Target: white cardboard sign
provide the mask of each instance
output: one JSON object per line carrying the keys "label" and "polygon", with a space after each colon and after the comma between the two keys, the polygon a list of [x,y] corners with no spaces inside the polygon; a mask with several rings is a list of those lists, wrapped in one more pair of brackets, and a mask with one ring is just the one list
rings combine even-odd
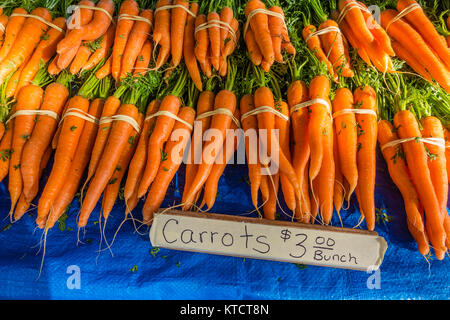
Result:
{"label": "white cardboard sign", "polygon": [[270,221],[252,218],[244,218],[233,216],[173,211],[155,214],[150,233],[150,239],[153,246],[170,249],[239,257],[270,260],[300,264],[313,265],[364,271],[378,269],[382,262],[387,248],[387,244],[384,238],[380,237],[374,232],[313,225],[306,225],[292,222]]}

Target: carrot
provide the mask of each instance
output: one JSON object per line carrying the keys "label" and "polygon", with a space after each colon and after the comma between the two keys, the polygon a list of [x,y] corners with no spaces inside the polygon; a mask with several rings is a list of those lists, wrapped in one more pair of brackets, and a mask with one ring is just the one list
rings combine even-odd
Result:
{"label": "carrot", "polygon": [[320,201],[319,197],[320,183],[319,185],[320,180],[317,176],[311,183],[311,200],[310,198],[311,206],[311,215],[312,219],[310,219],[310,222],[313,223],[315,222],[319,213],[320,208],[319,207],[319,201]]}
{"label": "carrot", "polygon": [[[405,209],[408,221],[418,232],[424,233],[424,225],[421,213],[421,206],[416,189],[411,180],[409,170],[405,161],[404,151],[402,145],[398,145],[394,147],[388,147],[381,150],[388,167],[389,175],[401,193],[404,201]],[[390,122],[385,120],[383,120],[378,123],[378,140],[381,147],[382,147],[388,143],[398,140],[398,136]]]}
{"label": "carrot", "polygon": [[[233,9],[227,6],[225,6],[221,9],[220,14],[220,21],[231,26],[234,16]],[[226,44],[228,40],[226,41],[227,38],[229,33],[228,29],[224,28],[220,30],[220,44],[221,42],[220,52],[224,53],[224,49]]]}
{"label": "carrot", "polygon": [[[46,149],[51,146],[52,139],[58,124],[58,120],[46,115],[38,115],[36,123],[30,138],[26,143],[23,149],[22,155],[21,166],[20,170],[22,174],[23,184],[23,195],[28,202],[31,202],[37,194],[39,181],[39,171],[41,160]],[[69,91],[66,86],[57,82],[54,82],[47,86],[44,92],[43,101],[40,110],[53,112],[60,116],[69,95]]]}
{"label": "carrot", "polygon": [[[128,122],[119,120],[113,122],[110,133],[101,158],[96,171],[90,183],[82,204],[79,217],[78,224],[80,228],[86,226],[89,217],[101,195],[107,186],[110,179],[113,174],[122,153],[128,144],[134,143],[135,142],[128,139],[134,132],[133,126]],[[127,104],[122,104],[117,111],[117,115],[121,115],[130,117],[138,121],[138,110],[135,105]]]}
{"label": "carrot", "polygon": [[[327,107],[320,103],[317,103],[310,106],[310,118],[308,132],[309,141],[311,156],[309,172],[310,180],[314,180],[318,175],[322,164],[323,156],[323,141],[322,137],[327,126],[327,123],[331,121],[329,114],[331,110],[327,110]],[[318,98],[328,100],[330,89],[330,81],[324,76],[316,76],[311,82],[309,88],[309,95],[310,99],[314,99]]]}
{"label": "carrot", "polygon": [[352,6],[353,8],[349,10],[345,16],[345,19],[347,22],[353,29],[359,31],[354,35],[363,43],[369,43],[374,42],[375,38],[370,31],[367,26],[366,21],[361,11],[357,6],[357,1],[353,0],[339,0],[338,5],[339,10],[342,14],[342,10],[346,7]]}
{"label": "carrot", "polygon": [[[422,8],[419,8],[414,10],[407,14],[404,18],[409,24],[413,26],[415,30],[419,33],[428,45],[436,52],[438,56],[443,62],[446,66],[448,71],[450,68],[450,53],[447,46],[445,42],[437,31],[433,24],[428,18]],[[397,10],[401,11],[412,4],[417,4],[416,0],[398,0],[397,3]]]}
{"label": "carrot", "polygon": [[[28,210],[31,205],[31,201],[26,200],[24,195],[23,192],[20,196],[14,212],[14,220],[17,221],[21,219],[25,214]],[[50,147],[45,150],[45,151],[42,158],[39,169],[39,174],[38,172],[39,178],[40,178],[50,159],[50,157],[52,153],[52,149]]]}
{"label": "carrot", "polygon": [[233,18],[230,25],[234,32],[236,37],[236,42],[234,41],[232,36],[231,35],[225,38],[226,43],[221,54],[221,60],[219,72],[222,77],[226,77],[228,70],[228,65],[227,58],[232,54],[235,49],[240,37],[239,24],[238,20],[234,18]]}
{"label": "carrot", "polygon": [[298,207],[296,211],[298,220],[302,220],[306,216],[310,215],[311,208],[310,207],[308,189],[308,181],[304,182],[305,172],[307,168],[310,155],[310,150],[308,134],[308,124],[309,120],[307,108],[302,108],[292,112],[292,111],[295,106],[308,100],[308,88],[304,82],[300,80],[296,80],[289,85],[287,93],[288,104],[291,110],[292,142],[293,146],[292,151],[292,164],[296,173],[301,189],[301,206]]}
{"label": "carrot", "polygon": [[399,42],[395,41],[393,43],[392,41],[392,46],[396,54],[400,59],[405,61],[407,65],[413,69],[416,72],[427,80],[431,82],[433,80],[430,74],[427,69],[420,61],[416,56],[402,46]]}
{"label": "carrot", "polygon": [[2,122],[0,122],[0,142],[3,137],[5,133],[6,129],[6,127],[4,123]]}
{"label": "carrot", "polygon": [[289,54],[295,56],[296,54],[296,50],[290,39],[288,31],[285,27],[283,27],[282,32],[282,50],[287,52]]}
{"label": "carrot", "polygon": [[221,46],[220,37],[221,33],[221,29],[216,25],[218,24],[210,21],[216,20],[220,20],[220,15],[216,12],[210,12],[207,16],[207,20],[210,25],[208,29],[209,44],[211,49],[211,54],[210,58],[211,60],[211,64],[215,70],[220,70],[220,61],[219,61],[221,50],[220,51]]}
{"label": "carrot", "polygon": [[27,61],[19,67],[12,75],[9,79],[6,86],[5,93],[6,98],[10,98],[17,95],[18,91],[18,86],[20,77],[25,66],[28,61]]}
{"label": "carrot", "polygon": [[333,140],[334,138],[333,149],[333,154],[335,165],[335,175],[334,190],[334,194],[333,198],[334,206],[338,215],[339,215],[342,208],[346,191],[344,184],[344,177],[341,170],[341,160],[339,156],[339,152],[337,144],[337,131],[333,131],[334,135]]}
{"label": "carrot", "polygon": [[[405,154],[412,180],[417,190],[420,202],[423,206],[425,211],[425,227],[438,259],[443,259],[443,254],[445,251],[445,242],[446,236],[443,224],[444,219],[442,214],[440,205],[433,186],[430,171],[428,168],[426,150],[423,142],[416,140],[403,143],[402,146]],[[421,135],[418,124],[413,114],[409,110],[404,110],[396,113],[394,117],[394,124],[398,131],[399,139],[414,138],[421,137]]]}
{"label": "carrot", "polygon": [[77,4],[80,6],[85,6],[86,8],[82,8],[81,8],[77,6],[73,12],[71,17],[67,20],[67,29],[69,30],[76,29],[89,23],[92,19],[94,14],[94,10],[90,9],[87,8],[88,7],[95,7],[95,3],[89,0],[82,0]]}
{"label": "carrot", "polygon": [[0,145],[0,182],[8,175],[9,171],[9,166],[12,153],[12,149],[11,149],[13,130],[14,119],[13,119],[6,123],[5,128],[5,132],[1,140]]}
{"label": "carrot", "polygon": [[[252,30],[255,36],[255,39],[263,56],[265,61],[270,65],[272,65],[275,59],[272,40],[269,28],[268,18],[267,14],[261,13],[256,13],[250,21],[249,26]],[[256,9],[264,9],[266,8],[263,2],[259,0],[251,0],[246,3],[245,9],[245,15],[247,19],[250,13]]]}
{"label": "carrot", "polygon": [[[12,152],[9,167],[9,183],[8,188],[11,200],[11,209],[10,213],[11,215],[22,192],[23,184],[20,168],[22,164],[21,157],[24,145],[29,139],[35,125],[35,115],[19,115],[15,118],[12,136],[11,148]],[[38,86],[32,85],[28,85],[20,90],[17,101],[16,108],[16,112],[26,110],[38,110],[41,104],[43,95],[43,89]]]}
{"label": "carrot", "polygon": [[279,186],[280,174],[279,173],[272,175],[268,175],[266,179],[268,180],[269,190],[269,196],[267,202],[263,205],[264,218],[270,220],[276,220],[277,200],[277,195],[279,191]]}
{"label": "carrot", "polygon": [[144,77],[147,73],[150,62],[152,53],[152,43],[148,40],[146,40],[136,60],[133,73],[134,76],[143,75]]}
{"label": "carrot", "polygon": [[[139,187],[138,195],[140,199],[146,194],[157,173],[160,164],[163,157],[164,143],[168,140],[175,124],[175,119],[164,115],[162,115],[157,118],[154,129],[148,143],[147,162]],[[174,95],[169,95],[164,97],[160,105],[159,111],[165,111],[177,115],[180,107],[181,107],[181,101],[179,97]]]}
{"label": "carrot", "polygon": [[71,49],[79,47],[83,41],[94,41],[104,35],[112,22],[109,16],[113,15],[115,7],[113,0],[100,0],[96,6],[98,8],[105,10],[108,14],[103,11],[95,10],[92,20],[87,24],[80,27],[80,28],[71,30],[64,39],[59,42],[57,47],[57,51],[60,56],[58,60],[58,66],[63,69],[67,67],[70,62],[75,55]]}
{"label": "carrot", "polygon": [[[348,61],[345,54],[345,49],[342,35],[335,31],[331,31],[319,36],[320,40],[328,59],[332,64],[334,70],[336,74],[341,75],[345,77],[353,77],[354,73],[351,69]],[[334,27],[338,28],[338,24],[332,20],[328,20],[320,24],[319,31],[329,27]]]}
{"label": "carrot", "polygon": [[8,22],[8,16],[4,14],[0,14],[0,24],[4,27],[0,27],[0,50],[3,44],[4,39],[3,37],[5,33]]}
{"label": "carrot", "polygon": [[[86,181],[90,181],[90,180],[94,175],[96,171],[97,167],[102,155],[107,141],[110,134],[112,125],[108,122],[99,124],[97,133],[95,138],[95,142],[93,146],[88,167],[88,172],[87,176]],[[120,99],[114,95],[112,95],[106,99],[101,115],[101,119],[109,118],[115,115],[121,104]]]}
{"label": "carrot", "polygon": [[[184,187],[184,191],[182,197],[182,202],[184,204],[190,187],[196,175],[201,159],[201,150],[204,132],[210,129],[211,121],[211,117],[206,117],[201,119],[197,120],[196,125],[194,126],[189,153],[189,160],[186,166],[186,174]],[[207,89],[200,94],[198,99],[196,109],[198,117],[207,112],[211,112],[214,108],[214,101],[215,95],[208,86]]]}
{"label": "carrot", "polygon": [[[136,143],[131,144],[133,145],[126,146],[124,150],[123,150],[116,167],[103,193],[102,204],[102,214],[106,221],[109,216],[113,208],[119,194],[122,180],[125,174],[126,168],[127,168],[136,149]],[[139,139],[139,133],[135,132],[128,138],[134,140]],[[141,123],[143,119],[142,118],[143,114],[139,113],[140,119],[139,123]]]}
{"label": "carrot", "polygon": [[[45,64],[52,58],[56,51],[56,46],[59,41],[64,37],[64,33],[61,33],[58,29],[50,28],[39,43],[39,44],[28,62],[22,71],[18,84],[17,91],[26,85],[30,84],[38,72],[39,69],[42,64]],[[62,16],[53,20],[52,23],[64,30],[66,29],[66,21]]]}
{"label": "carrot", "polygon": [[166,6],[171,4],[171,0],[158,0],[155,11],[159,10],[155,14],[155,26],[153,34],[154,47],[160,46],[158,57],[156,62],[155,69],[159,69],[167,60],[170,54],[171,47],[170,30],[171,15],[170,11],[166,9],[162,10],[157,9],[161,7]]}
{"label": "carrot", "polygon": [[[338,156],[340,160],[340,170],[345,178],[349,185],[349,190],[346,190],[346,201],[349,202],[351,197],[355,190],[358,183],[357,150],[357,146],[358,142],[356,117],[354,113],[350,112],[336,115],[334,121],[336,136],[336,143],[338,151]],[[332,103],[334,114],[346,109],[353,109],[354,100],[353,98],[353,94],[348,88],[341,88],[335,91],[335,97]]]}
{"label": "carrot", "polygon": [[111,74],[112,60],[112,56],[110,56],[106,61],[104,65],[99,69],[97,70],[95,74],[97,78],[101,80]]}
{"label": "carrot", "polygon": [[448,180],[448,181],[450,185],[450,134],[449,130],[445,128],[444,130],[444,134],[446,143],[446,150],[445,148],[446,160]]}
{"label": "carrot", "polygon": [[395,72],[391,58],[381,47],[379,43],[375,41],[367,44],[363,44],[365,51],[369,57],[374,66],[381,72],[386,73],[390,73]]}
{"label": "carrot", "polygon": [[48,66],[47,71],[49,74],[54,76],[60,73],[62,69],[61,69],[57,66],[58,54],[56,57],[52,59]]}
{"label": "carrot", "polygon": [[[54,162],[50,176],[45,186],[38,204],[38,220],[45,220],[52,207],[54,202],[66,179],[72,162],[86,121],[76,115],[68,115],[64,120],[62,124],[54,158]],[[75,108],[85,113],[88,112],[89,106],[89,100],[79,95],[72,98],[68,101],[67,110]]]}
{"label": "carrot", "polygon": [[115,28],[114,25],[111,24],[106,33],[103,37],[102,35],[102,40],[100,41],[99,48],[93,52],[92,53],[87,61],[83,66],[81,69],[81,71],[89,70],[93,68],[98,65],[101,61],[102,59],[106,58],[111,47],[113,45]]}
{"label": "carrot", "polygon": [[[216,158],[218,150],[220,150],[226,135],[226,130],[230,128],[232,119],[229,115],[221,114],[215,114],[211,119],[210,129],[214,129],[217,134],[214,138],[204,143],[203,150],[202,161],[199,165],[195,176],[189,189],[185,190],[186,194],[183,210],[186,210],[193,205],[196,196],[204,185],[212,169],[214,160]],[[234,114],[236,107],[236,95],[231,91],[225,89],[222,90],[216,95],[214,103],[214,110],[221,108],[227,109]],[[205,155],[206,150],[211,150],[211,154]],[[213,156],[213,160],[204,158]]]}
{"label": "carrot", "polygon": [[[268,175],[261,175],[261,182],[260,189],[263,202],[264,203],[266,203],[269,199],[270,195],[269,186],[269,180]],[[260,166],[261,169],[261,164],[259,164]]]}
{"label": "carrot", "polygon": [[[126,204],[132,198],[134,194],[137,194],[137,189],[139,185],[141,177],[144,171],[147,158],[148,142],[154,128],[156,120],[156,118],[152,118],[143,122],[142,134],[139,137],[136,149],[130,163],[126,180],[124,191],[124,197]],[[155,99],[148,105],[146,113],[146,117],[150,116],[158,111],[161,103],[161,100]]]}
{"label": "carrot", "polygon": [[[170,32],[171,47],[172,63],[173,67],[177,67],[182,59],[183,53],[183,44],[185,28],[188,14],[186,10],[179,7],[177,7],[172,9],[171,15]],[[189,2],[185,0],[174,0],[173,3],[175,5],[179,5],[189,9]]]}
{"label": "carrot", "polygon": [[[3,44],[0,50],[0,62],[5,59],[12,48],[14,43],[24,24],[26,17],[20,16],[12,16],[8,21],[8,25],[7,23],[5,33],[4,35]],[[12,14],[29,14],[26,10],[22,8],[17,8],[12,11]]]}
{"label": "carrot", "polygon": [[302,31],[302,35],[304,40],[306,41],[307,45],[311,52],[313,52],[317,59],[322,62],[326,65],[327,69],[334,79],[337,80],[337,76],[334,71],[333,65],[328,58],[322,46],[319,36],[315,35],[311,36],[313,33],[317,31],[316,27],[312,25],[307,25]]}
{"label": "carrot", "polygon": [[[428,165],[430,172],[432,182],[441,210],[442,215],[445,217],[447,215],[447,205],[449,189],[448,182],[447,164],[446,163],[445,149],[435,145],[424,143],[428,154]],[[421,122],[423,128],[422,135],[425,138],[431,138],[444,139],[444,133],[442,125],[439,119],[433,116],[429,116],[422,119]]]}
{"label": "carrot", "polygon": [[[181,161],[191,135],[191,128],[189,128],[183,123],[177,121],[173,128],[173,132],[177,136],[173,136],[164,148],[164,152],[168,155],[167,160],[161,162],[156,176],[147,196],[143,209],[143,219],[144,223],[151,223],[154,214],[160,207],[164,199],[168,187],[181,164]],[[190,107],[182,107],[178,113],[178,117],[183,120],[192,125],[196,114],[194,109]]]}
{"label": "carrot", "polygon": [[[284,119],[279,117],[275,117],[275,129],[279,129],[279,138],[278,138],[281,150],[284,154],[289,162],[292,163],[290,148],[290,123]],[[280,182],[282,191],[286,204],[291,211],[295,212],[296,206],[296,194],[291,183],[289,181],[288,177],[284,174],[280,174]],[[287,117],[289,117],[289,108],[287,103],[283,101],[277,101],[275,107],[275,108]]]}
{"label": "carrot", "polygon": [[[79,143],[76,147],[76,151],[68,173],[68,178],[64,180],[63,186],[57,195],[47,219],[39,219],[36,221],[39,228],[51,229],[68,207],[74,198],[77,191],[80,185],[82,177],[89,162],[90,155],[93,148],[98,128],[98,123],[87,121],[83,127]],[[104,100],[99,98],[92,101],[89,107],[89,114],[97,118],[99,117],[104,107]]]}
{"label": "carrot", "polygon": [[[402,18],[392,23],[388,29],[388,33],[394,40],[399,42],[403,47],[417,57],[420,57],[420,61],[428,71],[434,80],[444,88],[448,92],[450,92],[450,74],[448,70],[438,57],[435,56],[433,52],[418,32]],[[383,27],[386,28],[389,23],[394,19],[398,12],[394,10],[384,10],[381,14],[381,22]]]}
{"label": "carrot", "polygon": [[[195,38],[195,19],[192,15],[188,15],[186,22],[186,27],[184,32],[183,47],[183,55],[186,66],[189,72],[190,76],[198,90],[201,91],[203,90],[203,86],[201,77],[195,54],[195,45],[196,47]],[[197,15],[199,7],[197,2],[192,2],[190,6],[190,11],[195,15]]]}
{"label": "carrot", "polygon": [[[132,29],[135,22],[136,21],[124,18],[119,20],[116,27],[115,32],[113,49],[112,54],[112,77],[118,82],[121,66],[122,56],[125,50],[129,35]],[[119,16],[124,15],[137,16],[139,13],[139,8],[138,3],[134,0],[126,0],[121,3],[119,12]]]}
{"label": "carrot", "polygon": [[248,29],[246,34],[245,35],[245,40],[247,48],[250,58],[251,62],[256,66],[259,66],[261,63],[263,58],[262,55],[261,51],[259,48],[254,35],[253,31],[250,29]]}
{"label": "carrot", "polygon": [[83,42],[83,44],[79,47],[75,56],[71,63],[71,64],[69,69],[70,73],[74,75],[79,73],[83,67],[87,62],[92,52],[91,51],[88,46],[88,42]]}
{"label": "carrot", "polygon": [[[282,48],[282,31],[284,27],[283,20],[277,17],[273,16],[268,17],[269,28],[272,40],[275,58],[277,62],[283,63]],[[284,17],[284,13],[282,9],[278,6],[274,6],[270,8],[269,7],[269,11],[280,14]]]}
{"label": "carrot", "polygon": [[[136,21],[131,31],[122,57],[121,66],[121,70],[119,76],[120,80],[121,79],[125,78],[129,73],[133,74],[133,69],[138,58],[140,52],[151,30],[151,25],[144,21]],[[149,9],[144,9],[146,10],[142,10],[139,16],[146,19],[152,23],[153,23],[153,11]]]}
{"label": "carrot", "polygon": [[[206,65],[208,49],[209,45],[208,33],[207,29],[201,29],[203,30],[194,31],[195,41],[195,47],[194,49],[195,55],[201,66],[205,66]],[[196,17],[194,25],[196,30],[201,25],[205,24],[207,22],[207,18],[205,14],[200,14]]]}
{"label": "carrot", "polygon": [[[261,184],[261,166],[257,157],[258,153],[258,141],[251,141],[251,136],[257,137],[257,133],[258,125],[256,116],[249,116],[241,121],[241,124],[244,131],[245,139],[245,146],[250,185],[252,202],[254,207],[258,209],[258,195]],[[244,114],[254,109],[253,96],[250,94],[245,94],[241,99],[240,103],[240,107],[242,114]]]}
{"label": "carrot", "polygon": [[[363,213],[369,230],[374,230],[375,226],[375,202],[374,198],[375,190],[376,162],[377,128],[377,119],[373,115],[363,114],[356,114],[357,134],[357,159],[358,175],[359,203],[361,212]],[[355,107],[359,107],[359,109],[365,109],[377,112],[377,100],[376,93],[372,87],[367,86],[358,88],[354,92],[354,97]]]}
{"label": "carrot", "polygon": [[[17,35],[17,39],[14,43],[7,55],[0,63],[0,84],[4,83],[8,76],[18,69],[25,61],[27,61],[32,54],[40,40],[42,35],[47,31],[48,27],[46,24],[30,16],[23,24],[23,26]],[[36,8],[30,13],[40,17],[47,21],[51,21],[51,15],[47,9],[43,8]]]}
{"label": "carrot", "polygon": [[[239,141],[236,135],[234,130],[238,128],[234,122],[231,125],[230,130],[227,134],[223,145],[219,153],[208,177],[205,183],[203,198],[203,201],[206,205],[208,211],[213,207],[217,197],[218,184],[221,177],[227,165],[232,157],[239,146]],[[240,113],[239,109],[236,109],[234,115],[238,120],[240,117]]]}

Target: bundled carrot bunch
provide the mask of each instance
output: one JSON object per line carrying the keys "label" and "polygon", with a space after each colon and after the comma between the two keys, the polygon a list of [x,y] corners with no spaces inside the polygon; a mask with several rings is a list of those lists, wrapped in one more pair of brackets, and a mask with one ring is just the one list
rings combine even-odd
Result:
{"label": "bundled carrot bunch", "polygon": [[397,56],[403,60],[415,71],[430,82],[435,81],[448,93],[450,93],[450,52],[444,37],[439,34],[418,3],[413,0],[399,0],[397,3],[397,10],[390,9],[386,10],[381,13],[381,23],[389,35],[394,40],[392,46]]}
{"label": "bundled carrot bunch", "polygon": [[367,7],[361,2],[354,0],[338,0],[338,10],[332,11],[331,16],[334,19],[352,47],[356,49],[358,54],[364,62],[370,66],[374,66],[377,70],[383,73],[391,73],[395,71],[393,65],[391,57],[395,56],[395,52],[392,48],[391,41],[387,33],[378,23],[371,14]]}
{"label": "bundled carrot bunch", "polygon": [[285,20],[284,12],[281,7],[275,5],[267,9],[264,3],[259,0],[251,0],[246,3],[245,11],[246,22],[243,31],[243,35],[251,61],[256,66],[260,66],[264,71],[269,72],[275,61],[280,63],[284,63],[283,54],[284,51],[291,55],[295,56],[296,50],[290,40]]}
{"label": "bundled carrot bunch", "polygon": [[306,25],[302,31],[302,35],[309,49],[315,55],[317,59],[325,64],[329,72],[335,81],[338,81],[340,75],[341,76],[350,78],[355,75],[351,68],[348,43],[346,38],[335,21],[327,18],[319,2],[315,0],[311,0],[310,2],[313,9],[322,21],[318,28],[317,28],[308,21],[304,21]]}

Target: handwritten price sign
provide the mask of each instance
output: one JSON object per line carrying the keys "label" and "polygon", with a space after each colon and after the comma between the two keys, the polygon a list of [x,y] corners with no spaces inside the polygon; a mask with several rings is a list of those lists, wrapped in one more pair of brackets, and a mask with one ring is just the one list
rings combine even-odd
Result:
{"label": "handwritten price sign", "polygon": [[268,221],[257,219],[211,214],[188,213],[176,211],[156,214],[150,233],[151,242],[153,246],[171,249],[250,258],[350,269],[365,271],[369,268],[376,269],[381,265],[387,246],[386,241],[374,232],[301,224],[277,221]]}

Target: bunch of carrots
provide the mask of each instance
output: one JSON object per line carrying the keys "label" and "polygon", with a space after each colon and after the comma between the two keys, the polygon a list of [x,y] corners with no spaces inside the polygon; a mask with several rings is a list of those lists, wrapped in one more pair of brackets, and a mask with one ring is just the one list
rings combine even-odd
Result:
{"label": "bunch of carrots", "polygon": [[[338,0],[337,8],[331,12],[331,16],[339,26],[340,29],[352,47],[355,48],[359,56],[368,66],[374,67],[379,71],[383,73],[391,73],[395,71],[393,64],[392,57],[396,55],[392,47],[391,40],[386,31],[379,24],[374,18],[366,5],[361,2],[354,0]],[[335,1],[332,3],[335,5]]]}
{"label": "bunch of carrots", "polygon": [[286,52],[290,55],[295,56],[296,50],[291,42],[286,24],[283,10],[280,6],[274,5],[267,9],[265,3],[259,0],[249,0],[245,7],[245,14],[246,22],[244,26],[243,35],[251,62],[256,66],[260,66],[264,71],[269,72],[272,66],[275,62],[284,63],[283,53]]}

